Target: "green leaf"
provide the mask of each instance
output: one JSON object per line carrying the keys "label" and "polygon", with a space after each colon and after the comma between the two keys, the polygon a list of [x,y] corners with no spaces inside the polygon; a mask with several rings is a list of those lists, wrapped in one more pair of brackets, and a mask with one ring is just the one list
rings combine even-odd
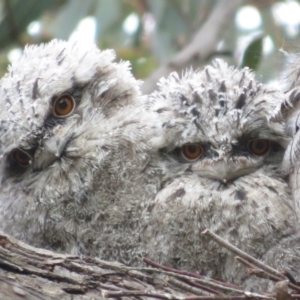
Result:
{"label": "green leaf", "polygon": [[250,42],[244,53],[242,61],[240,65],[241,68],[246,67],[248,67],[253,70],[257,70],[261,60],[263,47],[263,41],[264,37],[261,35],[259,35]]}

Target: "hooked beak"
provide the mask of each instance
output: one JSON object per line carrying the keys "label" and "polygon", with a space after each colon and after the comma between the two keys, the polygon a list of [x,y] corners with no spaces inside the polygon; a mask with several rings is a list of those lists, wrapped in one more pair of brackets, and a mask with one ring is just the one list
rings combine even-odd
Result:
{"label": "hooked beak", "polygon": [[201,176],[213,179],[226,183],[237,178],[253,172],[255,170],[261,166],[261,163],[256,161],[251,163],[248,159],[244,157],[240,157],[235,160],[229,159],[231,160],[225,160],[221,159],[213,162],[202,167],[199,171]]}
{"label": "hooked beak", "polygon": [[57,127],[53,136],[44,139],[41,147],[37,151],[35,155],[34,163],[34,167],[38,169],[45,168],[61,158],[65,150],[67,145],[74,135],[74,131],[72,130],[72,126],[68,126],[67,128]]}

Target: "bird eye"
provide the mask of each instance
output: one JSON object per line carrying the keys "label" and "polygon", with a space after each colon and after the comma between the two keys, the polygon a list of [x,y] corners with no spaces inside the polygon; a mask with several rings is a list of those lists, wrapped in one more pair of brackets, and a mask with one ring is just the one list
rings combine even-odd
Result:
{"label": "bird eye", "polygon": [[70,95],[66,94],[63,94],[54,101],[53,110],[55,116],[58,117],[65,117],[71,114],[73,111],[75,107],[75,102],[74,98]]}
{"label": "bird eye", "polygon": [[184,159],[185,159],[188,161],[194,161],[201,157],[202,153],[203,155],[203,151],[204,151],[202,146],[198,144],[186,144],[181,147],[181,153]]}
{"label": "bird eye", "polygon": [[251,153],[257,156],[262,156],[266,155],[269,151],[271,147],[271,145],[270,141],[263,139],[253,139],[248,142],[248,148]]}
{"label": "bird eye", "polygon": [[19,166],[24,167],[24,168],[29,166],[31,163],[32,159],[30,155],[24,151],[19,149],[16,149],[11,152],[11,159],[16,162]]}

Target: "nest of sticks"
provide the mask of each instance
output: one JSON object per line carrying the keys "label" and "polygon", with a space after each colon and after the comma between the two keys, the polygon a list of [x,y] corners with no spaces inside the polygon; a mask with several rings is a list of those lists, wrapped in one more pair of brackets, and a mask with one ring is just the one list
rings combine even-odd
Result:
{"label": "nest of sticks", "polygon": [[281,300],[300,299],[300,285],[288,272],[276,270],[258,260],[225,241],[208,229],[202,233],[208,236],[221,246],[232,252],[238,262],[244,264],[251,276],[257,276],[275,282],[275,291],[256,292],[245,291],[243,287],[226,282],[219,281],[194,273],[170,268],[159,264],[147,258],[142,258],[146,266],[141,268],[130,267],[117,262],[110,262],[95,258],[59,254],[43,249],[34,248],[5,234],[0,231],[0,299],[26,299],[30,300],[41,299],[97,299],[114,298],[131,299],[194,300],[218,299],[237,300],[272,299]]}

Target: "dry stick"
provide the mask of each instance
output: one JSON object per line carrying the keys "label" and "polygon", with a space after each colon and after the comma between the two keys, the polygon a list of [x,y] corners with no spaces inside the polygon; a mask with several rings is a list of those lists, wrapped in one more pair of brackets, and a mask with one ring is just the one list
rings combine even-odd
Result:
{"label": "dry stick", "polygon": [[[271,274],[261,269],[258,269],[252,264],[242,258],[237,256],[235,259],[247,266],[249,269],[250,267],[249,273],[252,274],[256,275],[258,277],[264,278],[277,282],[282,280],[283,279],[279,277]],[[292,277],[291,278],[288,276],[291,276],[288,272],[284,271],[282,274],[286,276],[288,280],[290,280],[288,283],[289,287],[297,291],[300,291],[299,286],[296,285],[295,283],[296,283],[295,279]],[[291,282],[291,280],[293,280],[295,281]]]}
{"label": "dry stick", "polygon": [[102,293],[103,297],[108,298],[115,297],[113,298],[128,297],[148,297],[160,299],[165,300],[253,300],[266,299],[275,300],[275,298],[274,297],[270,297],[262,296],[257,294],[247,293],[247,295],[239,296],[221,296],[217,295],[211,296],[188,296],[184,297],[180,296],[177,297],[173,295],[169,294],[159,294],[154,292],[140,291],[117,292],[115,292],[103,291]]}
{"label": "dry stick", "polygon": [[[144,272],[159,273],[163,273],[164,275],[171,276],[175,277],[187,283],[191,286],[193,286],[199,289],[202,289],[215,294],[219,294],[223,295],[224,294],[211,288],[206,285],[211,285],[215,288],[216,287],[223,290],[233,292],[239,291],[238,288],[243,292],[242,288],[238,287],[235,289],[231,288],[231,286],[226,284],[222,284],[225,286],[219,286],[223,283],[218,281],[219,285],[215,285],[207,283],[207,279],[203,276],[199,275],[196,277],[192,277],[188,275],[189,273],[184,271],[181,271],[163,266],[150,260],[146,258],[141,259],[146,263],[150,265],[155,266],[155,268],[135,268],[124,266],[113,266],[111,262],[109,265],[110,267],[115,269],[116,271],[122,269],[123,273],[125,272],[130,276],[139,278],[143,280],[147,278],[147,275],[138,272],[142,271]],[[92,259],[104,265],[108,264],[108,263],[97,258]],[[190,279],[202,282],[200,284],[194,282]],[[187,275],[182,275],[183,273]],[[203,285],[203,280],[205,285]],[[198,274],[193,274],[196,275]]]}
{"label": "dry stick", "polygon": [[[283,274],[269,266],[258,260],[241,250],[224,240],[220,237],[208,229],[207,229],[202,232],[203,235],[207,235],[209,236],[213,239],[219,244],[230,251],[236,254],[242,258],[251,262],[255,266],[274,276],[279,277],[279,280],[283,280],[287,278],[283,275]],[[297,291],[300,291],[300,287],[293,284],[289,282],[289,287],[290,287]]]}
{"label": "dry stick", "polygon": [[263,270],[281,278],[281,279],[285,279],[284,275],[278,271],[256,259],[248,254],[229,243],[208,229],[207,229],[202,232],[203,235],[207,235],[209,236],[222,246],[227,249],[241,257],[249,261],[255,265],[255,266],[260,268]]}
{"label": "dry stick", "polygon": [[193,280],[200,283],[200,284],[204,284],[212,288],[217,288],[224,291],[229,292],[243,293],[244,292],[243,288],[239,287],[237,289],[233,288],[226,283],[222,282],[219,282],[217,283],[213,281],[209,278],[205,277],[202,278],[204,279],[193,277],[191,279],[191,277],[187,275],[183,275],[176,273],[153,268],[151,269],[148,268],[147,271],[153,272],[157,272],[162,273],[165,275],[167,275],[175,277],[179,279],[181,279],[189,281],[192,279]]}
{"label": "dry stick", "polygon": [[[256,267],[247,261],[242,258],[237,256],[237,257],[234,258],[239,261],[245,265],[249,268],[250,268],[249,273],[261,278],[265,278],[271,280],[275,282],[277,282],[283,280],[279,277],[271,274],[261,269],[256,269]],[[288,286],[293,289],[297,291],[299,291],[299,286],[293,283],[296,282],[295,280],[292,276],[292,279],[294,279],[294,282],[288,282]],[[287,276],[291,274],[287,273],[281,273],[286,276],[288,280],[290,280],[289,276]]]}
{"label": "dry stick", "polygon": [[[122,271],[127,271],[127,274],[133,277],[136,277],[142,279],[141,276],[143,276],[146,280],[147,276],[147,275],[138,272],[142,271],[145,272],[157,273],[161,273],[165,275],[172,276],[189,283],[191,284],[192,280],[211,287],[217,288],[224,291],[231,292],[235,292],[242,293],[244,292],[243,288],[237,286],[237,288],[233,288],[231,284],[224,283],[219,281],[216,283],[218,281],[211,280],[210,278],[204,277],[199,275],[199,278],[195,277],[192,277],[188,275],[182,275],[178,273],[171,271],[167,271],[157,268],[141,268],[125,267],[126,266],[122,267]],[[214,290],[215,293],[219,293],[218,292]],[[208,286],[204,288],[208,289]],[[168,268],[163,266],[162,266],[164,268]],[[174,270],[177,271],[179,270]]]}
{"label": "dry stick", "polygon": [[202,280],[208,280],[213,283],[220,285],[224,285],[223,286],[228,288],[232,288],[236,290],[240,290],[242,292],[245,290],[241,287],[233,284],[227,283],[209,278],[199,274],[182,270],[175,269],[168,267],[162,265],[149,259],[149,258],[144,257],[143,256],[142,261],[149,265],[153,266],[155,268],[181,275],[196,278]]}
{"label": "dry stick", "polygon": [[[268,273],[261,269],[257,269],[254,265],[243,259],[237,256],[238,257],[235,257],[236,260],[242,263],[247,267],[248,267],[248,272],[249,274],[257,276],[257,277],[271,280],[275,282],[280,282],[281,278],[278,277]],[[266,294],[268,294],[267,292]]]}
{"label": "dry stick", "polygon": [[283,279],[279,277],[265,272],[265,271],[261,269],[257,269],[256,266],[250,263],[246,260],[238,256],[236,256],[235,259],[240,262],[247,266],[249,269],[249,273],[254,274],[259,277],[265,278],[271,280],[275,282],[282,280]]}
{"label": "dry stick", "polygon": [[187,283],[191,286],[197,287],[198,288],[211,293],[211,294],[224,295],[223,293],[209,287],[208,288],[206,284],[203,284],[197,283],[191,280],[186,280],[182,278],[181,279],[181,280]]}
{"label": "dry stick", "polygon": [[181,290],[183,290],[189,293],[200,296],[206,295],[201,286],[200,288],[196,287],[195,287],[171,277],[168,277],[167,280],[167,282],[175,286]]}
{"label": "dry stick", "polygon": [[[199,281],[204,284],[208,285],[207,280],[204,276],[199,276],[199,278],[192,277],[188,275],[181,275],[182,271],[165,267],[154,262],[146,258],[143,258],[143,262],[144,261],[151,265],[157,265],[162,267],[160,268],[136,268],[124,266],[120,267],[114,266],[115,271],[122,269],[122,273],[126,272],[128,275],[144,280],[148,278],[148,275],[139,272],[162,273],[167,276],[172,276],[184,281],[192,286],[206,290],[212,293],[219,294],[223,294],[219,292],[201,284],[198,284],[192,281]],[[240,290],[235,289],[235,290],[225,284],[224,283],[224,287],[217,285],[217,288],[232,292]],[[238,287],[243,293],[243,289],[239,287]],[[105,261],[101,261],[101,263],[105,263]],[[184,271],[183,271],[183,273],[189,273]],[[112,267],[111,263],[109,267]],[[167,271],[163,270],[167,268]],[[153,279],[152,277],[148,279]],[[204,280],[200,278],[205,278]],[[218,282],[221,284],[223,282]]]}

